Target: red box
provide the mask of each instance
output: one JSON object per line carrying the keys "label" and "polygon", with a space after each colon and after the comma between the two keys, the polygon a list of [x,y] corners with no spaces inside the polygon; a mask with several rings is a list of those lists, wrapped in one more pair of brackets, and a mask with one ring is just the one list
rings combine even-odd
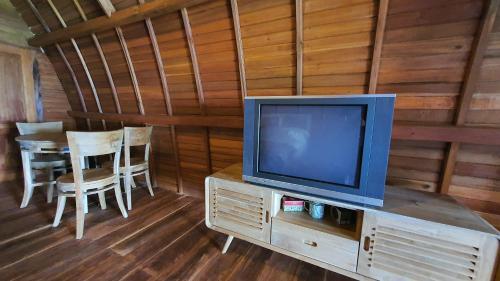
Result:
{"label": "red box", "polygon": [[285,196],[282,199],[283,210],[286,212],[292,211],[299,212],[303,211],[304,209],[304,200],[299,199],[291,197]]}

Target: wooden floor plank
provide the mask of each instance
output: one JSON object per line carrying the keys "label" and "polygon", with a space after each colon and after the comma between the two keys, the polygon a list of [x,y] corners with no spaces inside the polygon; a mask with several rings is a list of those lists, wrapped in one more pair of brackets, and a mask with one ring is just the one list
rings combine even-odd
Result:
{"label": "wooden floor plank", "polygon": [[0,280],[257,280],[350,280],[326,270],[271,251],[238,239],[234,240],[227,254],[222,255],[221,250],[226,238],[223,234],[208,229],[204,222],[204,204],[202,200],[157,188],[154,197],[150,197],[145,188],[134,189],[133,196],[134,206],[127,219],[122,218],[112,193],[107,194],[108,209],[100,210],[97,198],[90,198],[91,206],[85,218],[85,231],[83,240],[75,240],[75,221],[74,200],[69,200],[60,226],[56,228],[50,227],[55,213],[55,204],[46,204],[44,193],[38,190],[27,208],[20,210],[18,206],[22,196],[22,183],[14,182],[7,185],[0,185],[0,224]]}

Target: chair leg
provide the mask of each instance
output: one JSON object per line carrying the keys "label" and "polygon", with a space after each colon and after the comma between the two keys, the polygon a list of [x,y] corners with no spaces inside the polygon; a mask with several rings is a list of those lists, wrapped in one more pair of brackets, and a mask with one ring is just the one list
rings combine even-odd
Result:
{"label": "chair leg", "polygon": [[114,188],[115,194],[116,199],[121,212],[124,218],[127,218],[128,216],[127,212],[124,205],[122,197],[121,189],[118,183]]}
{"label": "chair leg", "polygon": [[100,205],[102,210],[105,210],[107,207],[105,198],[105,194],[104,191],[98,193]]}
{"label": "chair leg", "polygon": [[83,209],[85,214],[89,213],[88,212],[88,197],[85,193],[85,195],[83,195]]}
{"label": "chair leg", "polygon": [[33,192],[33,176],[31,166],[31,160],[30,153],[31,152],[22,150],[21,152],[23,169],[24,179],[24,193],[22,201],[20,208],[25,208],[28,204],[32,196]]}
{"label": "chair leg", "polygon": [[77,196],[79,195],[75,196],[76,206],[76,239],[80,239],[83,237],[84,223],[85,214],[84,209],[84,201],[85,195],[83,195]]}
{"label": "chair leg", "polygon": [[134,190],[137,186],[133,177],[134,176],[130,176],[130,180],[131,186]]}
{"label": "chair leg", "polygon": [[131,183],[133,180],[131,175],[127,173],[126,173],[124,178],[125,190],[127,202],[127,209],[130,211],[132,207],[131,196]]}
{"label": "chair leg", "polygon": [[53,224],[52,226],[55,227],[57,227],[60,223],[61,218],[64,211],[66,200],[66,196],[58,195],[57,209]]}
{"label": "chair leg", "polygon": [[[49,183],[47,194],[47,203],[52,203],[54,190],[54,185],[53,183]],[[53,182],[54,180],[54,172],[52,168],[48,168],[49,182]]]}
{"label": "chair leg", "polygon": [[150,177],[149,169],[145,171],[145,177],[148,189],[151,196],[154,197],[154,194],[152,188]]}

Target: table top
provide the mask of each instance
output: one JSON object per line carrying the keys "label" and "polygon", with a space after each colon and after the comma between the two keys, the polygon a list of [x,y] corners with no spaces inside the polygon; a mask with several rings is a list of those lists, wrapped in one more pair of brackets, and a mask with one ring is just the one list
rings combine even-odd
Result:
{"label": "table top", "polygon": [[39,133],[35,134],[21,135],[16,137],[15,140],[20,143],[45,143],[56,144],[62,146],[67,146],[67,137],[65,133]]}

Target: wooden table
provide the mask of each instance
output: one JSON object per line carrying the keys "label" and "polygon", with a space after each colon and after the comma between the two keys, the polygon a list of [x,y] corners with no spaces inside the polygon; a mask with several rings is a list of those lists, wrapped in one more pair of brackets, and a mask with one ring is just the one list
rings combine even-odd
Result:
{"label": "wooden table", "polygon": [[69,152],[67,138],[65,133],[39,133],[37,134],[33,134],[17,136],[15,139],[20,145],[22,150],[26,150],[31,149],[38,147],[43,150],[51,151],[50,153],[57,149],[60,151]]}
{"label": "wooden table", "polygon": [[34,153],[69,153],[69,149],[66,134],[64,133],[41,133],[37,134],[22,135],[15,138],[15,140],[20,144],[24,178],[24,193],[21,205],[20,207],[23,208],[27,206],[32,196],[34,187],[45,184],[46,183],[38,183],[36,184],[33,182],[34,178],[32,173],[31,160]]}

